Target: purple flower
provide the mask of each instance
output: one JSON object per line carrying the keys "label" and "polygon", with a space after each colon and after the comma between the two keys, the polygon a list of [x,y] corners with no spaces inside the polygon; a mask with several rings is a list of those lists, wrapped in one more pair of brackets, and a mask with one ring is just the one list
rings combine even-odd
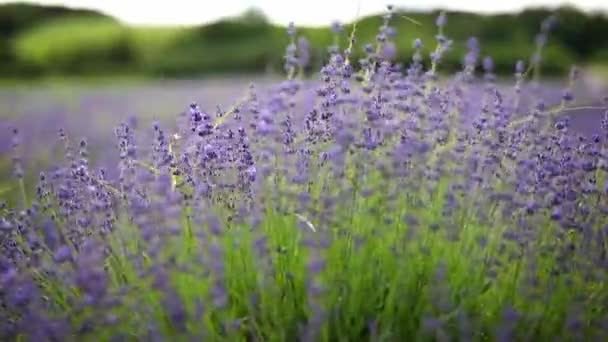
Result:
{"label": "purple flower", "polygon": [[564,89],[562,92],[562,99],[566,102],[570,102],[574,100],[574,97],[572,91],[569,89]]}
{"label": "purple flower", "polygon": [[295,37],[296,33],[296,31],[295,24],[293,22],[289,22],[287,30],[287,32],[290,37]]}
{"label": "purple flower", "polygon": [[447,22],[447,16],[445,12],[441,12],[438,17],[437,16],[436,23],[437,27],[441,28],[446,26]]}
{"label": "purple flower", "polygon": [[331,23],[331,29],[334,34],[339,34],[343,33],[344,29],[343,25],[339,22],[335,21]]}
{"label": "purple flower", "polygon": [[518,60],[515,67],[516,73],[521,74],[525,71],[525,65],[524,61],[520,60]]}
{"label": "purple flower", "polygon": [[304,37],[300,37],[297,42],[297,48],[298,54],[297,58],[298,60],[298,64],[302,67],[307,67],[310,62],[310,44],[308,40]]}
{"label": "purple flower", "polygon": [[250,182],[254,182],[256,179],[257,174],[257,170],[255,166],[251,165],[253,166],[248,167],[246,171],[247,176]]}
{"label": "purple flower", "polygon": [[175,330],[179,332],[183,332],[186,328],[186,321],[188,317],[181,299],[178,294],[173,291],[169,291],[169,293],[165,295],[164,305],[168,313],[171,322]]}
{"label": "purple flower", "polygon": [[490,56],[486,56],[483,60],[483,67],[485,72],[490,73],[494,71],[494,63],[491,57]]}
{"label": "purple flower", "polygon": [[546,34],[538,34],[536,37],[536,42],[537,46],[538,46],[542,47],[546,45],[548,38]]}
{"label": "purple flower", "polygon": [[311,274],[317,274],[321,272],[325,269],[326,263],[326,261],[324,260],[317,260],[309,263],[307,267],[308,271]]}
{"label": "purple flower", "polygon": [[[474,77],[482,53],[478,38],[468,38],[461,71],[448,78],[439,63],[454,44],[445,33],[446,13],[438,16],[437,48],[425,62],[422,41],[416,38],[410,62],[398,60],[397,30],[388,24],[395,14],[389,5],[376,36],[358,57],[349,47],[342,51],[344,27],[334,23],[330,56],[316,56],[309,41],[288,25],[284,58],[287,80],[249,87],[244,99],[226,104],[222,98],[204,98],[178,115],[176,126],[154,121],[149,129],[139,130],[134,108],[118,109],[126,114],[116,129],[114,146],[93,136],[72,142],[66,132],[90,125],[68,122],[60,134],[63,152],[59,157],[37,134],[46,121],[12,118],[27,135],[8,124],[2,147],[13,152],[13,170],[19,177],[0,187],[0,196],[10,199],[0,207],[0,339],[63,340],[101,336],[120,341],[131,331],[151,340],[296,339],[315,340],[343,335],[344,339],[396,339],[472,340],[480,330],[490,339],[517,340],[523,324],[545,321],[547,312],[562,317],[567,330],[556,324],[543,326],[542,336],[602,333],[595,306],[585,305],[588,289],[605,280],[607,228],[603,219],[608,213],[607,151],[608,114],[589,130],[596,135],[579,133],[581,116],[555,113],[555,109],[574,100],[574,92],[595,96],[577,83],[578,71],[573,67],[566,90],[547,83],[524,82],[525,62],[516,62],[514,88],[496,82],[494,62],[488,56],[481,61],[483,79]],[[519,305],[512,307],[503,300],[488,318],[474,296],[490,300],[494,291],[515,280],[508,299]],[[417,300],[417,309],[397,329],[392,317],[402,293]],[[553,21],[542,23],[532,63],[540,63]],[[33,185],[25,175],[35,174],[36,155],[48,156],[51,163]],[[504,275],[514,261],[520,264],[517,280]],[[164,89],[162,96],[147,94],[147,101],[172,98]],[[570,286],[554,301],[555,284]],[[269,324],[274,312],[282,315],[275,330]],[[323,65],[317,70],[309,70],[313,59]],[[116,102],[105,98],[92,108]],[[96,117],[82,106],[84,118]],[[37,94],[27,100],[37,105]],[[319,74],[311,79],[301,73]],[[352,300],[364,295],[368,301]]]}
{"label": "purple flower", "polygon": [[563,215],[562,216],[562,211],[559,207],[555,207],[552,211],[550,215],[551,220],[558,221],[562,219]]}
{"label": "purple flower", "polygon": [[63,263],[72,259],[72,255],[71,251],[69,247],[65,245],[61,245],[56,251],[54,255],[54,258],[55,262],[59,263]]}

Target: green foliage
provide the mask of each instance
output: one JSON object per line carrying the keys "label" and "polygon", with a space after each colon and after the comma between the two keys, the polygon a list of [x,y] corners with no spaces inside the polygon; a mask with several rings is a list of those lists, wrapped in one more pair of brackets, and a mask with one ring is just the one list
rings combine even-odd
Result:
{"label": "green foliage", "polygon": [[148,72],[154,70],[167,59],[167,55],[170,55],[175,49],[176,45],[192,33],[193,29],[177,27],[133,27],[128,29],[129,43],[133,54],[134,62],[141,71]]}
{"label": "green foliage", "polygon": [[8,4],[0,5],[0,75],[4,75],[14,77],[23,77],[36,75],[44,71],[41,67],[29,63],[17,57],[14,49],[13,42],[19,33],[43,24],[49,20],[54,20],[83,17],[92,18],[106,18],[108,21],[113,19],[93,11],[70,9],[59,6],[44,6],[32,5],[21,3]]}
{"label": "green foliage", "polygon": [[95,11],[76,9],[69,9],[65,7],[57,6],[43,6],[20,3],[8,4],[0,5],[0,37],[10,37],[21,31],[38,25],[50,19],[54,19],[76,17],[91,17],[100,18],[104,17],[111,20],[114,20]]}
{"label": "green foliage", "polygon": [[66,20],[51,21],[44,25],[36,27],[19,35],[15,42],[15,51],[17,58],[31,64],[42,67],[50,71],[71,72],[83,72],[92,69],[100,71],[107,67],[124,65],[128,65],[132,58],[126,28],[108,19],[82,17]]}
{"label": "green foliage", "polygon": [[281,56],[281,51],[287,42],[281,31],[272,26],[262,22],[239,22],[232,20],[226,20],[196,29],[190,29],[173,42],[172,48],[165,52],[155,63],[151,65],[149,70],[155,73],[174,75],[237,71],[251,71],[262,70],[277,56]]}
{"label": "green foliage", "polygon": [[604,49],[598,51],[592,56],[591,61],[599,64],[603,64],[608,65],[608,48],[604,48]]}
{"label": "green foliage", "polygon": [[[254,9],[244,12],[241,16],[198,27],[125,27],[111,18],[91,12],[32,6],[0,6],[0,74],[28,75],[38,73],[73,73],[129,70],[148,74],[187,75],[217,72],[261,71],[269,67],[281,70],[287,37],[283,28],[270,24],[263,14]],[[481,42],[483,54],[494,57],[498,72],[512,73],[514,58],[528,60],[533,51],[534,37],[538,32],[541,21],[552,12],[542,9],[530,9],[517,14],[486,16],[461,12],[451,13],[446,33],[451,38],[458,42],[442,61],[442,69],[447,72],[460,68],[465,49],[464,43],[469,36],[477,36]],[[552,45],[546,57],[544,72],[555,73],[567,71],[571,63],[603,62],[599,50],[608,49],[608,41],[601,38],[608,27],[607,17],[598,14],[590,15],[567,7],[558,9],[559,22],[550,39]],[[412,53],[412,41],[419,37],[428,48],[435,45],[435,19],[437,12],[429,13],[406,13],[422,25],[416,25],[399,13],[391,24],[399,33],[396,41],[399,61],[408,62]],[[312,71],[327,56],[325,48],[335,40],[328,28],[298,28],[299,33],[311,41]],[[379,16],[363,17],[358,24],[355,48],[353,52],[354,61],[363,56],[363,44],[374,42],[381,20]],[[340,40],[342,48],[346,47],[348,38],[345,33]],[[346,32],[350,30],[351,25],[347,25]]]}

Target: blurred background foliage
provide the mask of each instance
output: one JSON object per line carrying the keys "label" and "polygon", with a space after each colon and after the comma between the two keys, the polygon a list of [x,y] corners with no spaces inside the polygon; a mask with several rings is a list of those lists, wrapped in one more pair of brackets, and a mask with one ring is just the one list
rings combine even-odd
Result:
{"label": "blurred background foliage", "polygon": [[[0,5],[0,77],[15,78],[30,78],[53,75],[88,75],[129,74],[159,77],[193,77],[212,73],[281,72],[282,59],[288,39],[284,28],[269,23],[264,14],[252,8],[238,17],[224,19],[207,25],[188,27],[150,27],[128,26],[111,17],[92,11],[22,4]],[[454,47],[443,62],[443,70],[450,71],[460,67],[467,37],[477,36],[482,43],[482,54],[493,56],[498,72],[511,73],[516,59],[528,60],[534,49],[534,38],[543,19],[555,12],[543,9],[529,9],[519,13],[487,16],[458,12],[449,13],[447,35],[455,41]],[[543,71],[547,73],[565,72],[573,63],[587,65],[608,65],[608,16],[596,13],[586,13],[570,7],[563,7],[557,10],[559,24],[550,39],[550,43],[544,55]],[[401,13],[418,21],[422,25],[416,25],[399,14],[392,22],[398,33],[396,40],[399,61],[406,61],[411,57],[413,40],[421,37],[428,53],[434,48],[436,29],[434,23],[437,12],[417,13]],[[298,28],[299,35],[306,37],[311,43],[312,70],[317,70],[334,38],[329,28]],[[365,43],[373,43],[382,19],[379,15],[359,19],[355,58],[361,57]],[[352,23],[346,27],[340,43],[345,48]]]}

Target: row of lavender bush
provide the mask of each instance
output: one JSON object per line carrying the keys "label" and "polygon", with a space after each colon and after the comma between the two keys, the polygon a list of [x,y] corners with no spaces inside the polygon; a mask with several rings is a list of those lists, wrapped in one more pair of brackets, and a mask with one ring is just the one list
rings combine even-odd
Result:
{"label": "row of lavender bush", "polygon": [[[542,52],[555,18],[543,22],[530,63],[516,62],[514,87],[498,89],[491,58],[481,58],[480,44],[471,37],[462,71],[448,78],[438,77],[441,57],[453,43],[444,32],[448,20],[443,13],[437,20],[438,33],[428,69],[423,68],[423,41],[413,41],[416,52],[408,66],[391,63],[395,31],[389,24],[394,14],[390,5],[375,44],[366,45],[367,58],[355,62],[349,57],[356,46],[356,26],[345,43],[337,39],[315,83],[297,77],[308,60],[305,40],[299,40],[293,24],[288,28],[291,41],[285,56],[287,79],[263,94],[253,86],[231,109],[209,114],[193,103],[178,119],[178,129],[170,132],[156,123],[146,134],[123,123],[115,131],[120,159],[117,179],[108,178],[106,169],[90,164],[87,141],[72,142],[64,131],[59,132],[65,159],[40,175],[35,198],[28,198],[21,165],[19,130],[13,132],[15,183],[22,191],[19,207],[0,206],[0,335],[3,340],[54,341],[84,340],[227,341],[597,340],[608,337],[608,215],[608,110],[595,136],[578,136],[569,131],[567,117],[579,71],[573,69],[563,93],[546,95],[538,81]],[[337,37],[344,37],[341,25],[333,26]]]}

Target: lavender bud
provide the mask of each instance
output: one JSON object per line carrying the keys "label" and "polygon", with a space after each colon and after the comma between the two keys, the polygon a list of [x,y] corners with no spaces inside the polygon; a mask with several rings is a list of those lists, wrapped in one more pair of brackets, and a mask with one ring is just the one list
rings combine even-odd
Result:
{"label": "lavender bud", "polygon": [[483,60],[483,67],[485,72],[490,73],[494,71],[494,64],[493,60],[490,56],[486,56]]}
{"label": "lavender bud", "polygon": [[288,25],[287,32],[290,37],[295,37],[296,33],[295,23],[291,22]]}
{"label": "lavender bud", "polygon": [[437,18],[436,21],[436,26],[440,28],[445,27],[447,23],[447,16],[445,12],[441,12]]}
{"label": "lavender bud", "polygon": [[344,30],[344,29],[343,25],[339,22],[336,21],[331,24],[331,31],[335,34],[339,34],[343,32]]}
{"label": "lavender bud", "polygon": [[566,102],[570,102],[574,100],[574,96],[571,90],[569,89],[564,89],[562,92],[562,99]]}
{"label": "lavender bud", "polygon": [[71,251],[69,247],[65,245],[61,245],[57,250],[54,255],[54,261],[61,264],[71,259]]}
{"label": "lavender bud", "polygon": [[522,74],[525,70],[525,64],[522,60],[518,60],[515,67],[516,73]]}

